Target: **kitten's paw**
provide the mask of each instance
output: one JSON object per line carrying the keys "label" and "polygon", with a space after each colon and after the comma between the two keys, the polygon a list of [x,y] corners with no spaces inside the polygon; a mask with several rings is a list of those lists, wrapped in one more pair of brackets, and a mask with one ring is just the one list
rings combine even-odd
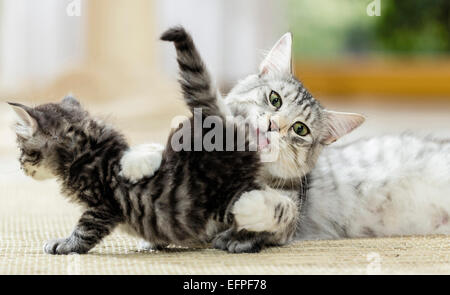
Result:
{"label": "kitten's paw", "polygon": [[212,242],[213,247],[220,250],[227,250],[227,246],[231,239],[231,234],[232,236],[233,229],[229,229],[216,235]]}
{"label": "kitten's paw", "polygon": [[69,238],[65,238],[63,239],[57,239],[51,240],[45,243],[44,248],[44,252],[48,254],[57,255],[78,254],[84,254],[89,252],[81,247],[71,239]]}
{"label": "kitten's paw", "polygon": [[255,241],[250,240],[246,241],[243,241],[233,240],[229,242],[227,249],[229,253],[257,253],[261,251],[262,247],[260,244]]}
{"label": "kitten's paw", "polygon": [[149,251],[162,250],[167,247],[167,244],[156,244],[149,242],[145,240],[141,240],[139,243],[138,250],[143,252],[145,251]]}
{"label": "kitten's paw", "polygon": [[213,241],[213,247],[217,249],[228,251],[230,253],[256,253],[261,251],[263,244],[259,233],[253,233],[245,231],[246,230],[236,233],[233,229],[229,229],[217,235]]}
{"label": "kitten's paw", "polygon": [[164,149],[164,146],[157,144],[143,144],[131,148],[127,151],[125,153],[121,159],[120,163],[121,165],[121,170],[120,175],[125,178],[129,180],[130,182],[135,183],[145,177],[149,177],[153,176],[155,172],[159,169],[162,159],[162,153]]}

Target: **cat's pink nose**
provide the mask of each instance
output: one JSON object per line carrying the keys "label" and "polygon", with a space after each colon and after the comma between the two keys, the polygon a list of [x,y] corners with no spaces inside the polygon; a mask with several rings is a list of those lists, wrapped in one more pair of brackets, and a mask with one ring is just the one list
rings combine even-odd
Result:
{"label": "cat's pink nose", "polygon": [[274,120],[270,119],[269,122],[269,126],[268,130],[269,132],[272,131],[279,131],[279,127],[277,123]]}

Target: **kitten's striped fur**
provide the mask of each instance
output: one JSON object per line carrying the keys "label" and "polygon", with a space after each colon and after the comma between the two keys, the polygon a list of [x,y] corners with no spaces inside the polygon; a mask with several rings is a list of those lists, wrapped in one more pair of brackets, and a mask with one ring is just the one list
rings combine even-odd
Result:
{"label": "kitten's striped fur", "polygon": [[177,60],[179,68],[180,77],[179,81],[182,89],[184,98],[187,104],[191,109],[198,108],[202,109],[203,114],[208,115],[219,115],[226,116],[229,114],[227,108],[223,107],[220,96],[216,89],[212,84],[211,78],[198,52],[190,35],[181,27],[176,27],[166,31],[161,37],[161,40],[174,42],[177,53]]}
{"label": "kitten's striped fur", "polygon": [[[235,221],[233,227],[219,235],[214,242],[214,247],[234,252],[252,252],[260,250],[263,246],[284,244],[291,240],[295,232],[298,220],[298,199],[295,193],[287,196],[277,191],[269,189],[261,180],[260,171],[250,171],[248,173],[256,173],[258,177],[259,188],[239,196],[239,200],[233,204],[231,211]],[[211,86],[211,79],[190,35],[181,27],[175,27],[165,32],[160,39],[174,42],[177,54],[177,59],[181,77],[180,82],[185,100],[190,108],[202,109],[203,115],[219,115],[224,121],[233,125],[237,124],[234,120],[228,121],[230,113],[228,106],[224,104],[217,90]],[[259,224],[265,224],[269,219],[272,226],[262,226],[256,231],[252,229]],[[268,218],[263,214],[255,214],[254,210],[266,213],[276,218]]]}
{"label": "kitten's striped fur", "polygon": [[[241,194],[259,188],[256,180],[259,169],[259,158],[255,152],[174,152],[169,144],[164,152],[161,166],[152,178],[145,178],[134,184],[123,179],[120,175],[120,160],[128,146],[122,135],[112,128],[94,119],[78,105],[74,106],[68,104],[74,98],[68,98],[59,104],[46,104],[31,108],[15,104],[16,111],[21,112],[35,122],[37,127],[29,136],[18,135],[18,143],[21,150],[21,163],[25,166],[26,162],[37,170],[45,167],[61,182],[63,194],[84,205],[85,210],[73,232],[68,238],[51,241],[45,245],[45,252],[53,254],[86,253],[119,224],[124,224],[127,229],[155,245],[166,245],[170,243],[187,246],[210,243],[219,231],[232,227],[234,222],[231,210],[233,204]],[[22,122],[18,122],[19,126],[24,127]]]}

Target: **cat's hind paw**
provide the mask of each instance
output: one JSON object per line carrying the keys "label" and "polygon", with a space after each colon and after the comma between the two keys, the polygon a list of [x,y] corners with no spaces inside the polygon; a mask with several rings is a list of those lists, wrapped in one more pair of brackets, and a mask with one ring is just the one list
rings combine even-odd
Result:
{"label": "cat's hind paw", "polygon": [[230,253],[257,253],[261,251],[264,245],[264,237],[265,233],[247,232],[249,231],[244,230],[237,232],[233,229],[229,229],[219,234],[213,239],[213,247],[222,250],[227,251]]}
{"label": "cat's hind paw", "polygon": [[156,251],[162,250],[166,248],[167,246],[167,244],[156,244],[149,242],[145,240],[141,240],[139,243],[138,250],[139,252]]}
{"label": "cat's hind paw", "polygon": [[145,177],[150,177],[154,175],[161,165],[162,157],[164,146],[159,144],[144,144],[129,148],[128,152],[127,150],[121,159],[120,163],[121,165],[121,169],[120,176],[125,178],[132,183],[135,183]]}

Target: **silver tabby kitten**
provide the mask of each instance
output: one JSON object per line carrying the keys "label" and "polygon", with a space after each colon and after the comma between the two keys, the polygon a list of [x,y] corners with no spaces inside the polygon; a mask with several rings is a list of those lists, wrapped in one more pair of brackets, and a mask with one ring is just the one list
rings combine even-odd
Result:
{"label": "silver tabby kitten", "polygon": [[[272,241],[272,244],[284,244],[290,241],[301,222],[300,213],[307,188],[308,174],[314,166],[322,149],[360,125],[364,120],[363,116],[356,114],[335,112],[324,109],[292,74],[291,65],[291,51],[292,39],[291,34],[286,34],[276,44],[262,63],[258,73],[250,76],[237,84],[223,101],[220,97],[218,105],[224,114],[230,114],[234,118],[244,118],[253,125],[260,137],[258,147],[262,160],[262,168],[258,182],[264,189],[245,193],[236,203],[232,211],[238,230],[244,230],[250,233],[270,233],[278,238]],[[146,152],[139,146],[128,150],[122,159],[122,175],[134,181],[139,179],[144,175],[152,175],[158,168],[157,161],[142,166],[151,156],[157,159],[158,151]],[[190,63],[196,64],[198,56],[186,51],[184,46],[177,46],[177,57],[183,79],[197,82],[202,81],[203,77],[196,74]],[[220,248],[227,248],[232,242],[228,237],[222,236],[215,245]],[[193,92],[190,99],[197,104],[206,101],[199,95]],[[187,34],[181,27],[178,31]],[[207,100],[203,107],[208,108]]]}

